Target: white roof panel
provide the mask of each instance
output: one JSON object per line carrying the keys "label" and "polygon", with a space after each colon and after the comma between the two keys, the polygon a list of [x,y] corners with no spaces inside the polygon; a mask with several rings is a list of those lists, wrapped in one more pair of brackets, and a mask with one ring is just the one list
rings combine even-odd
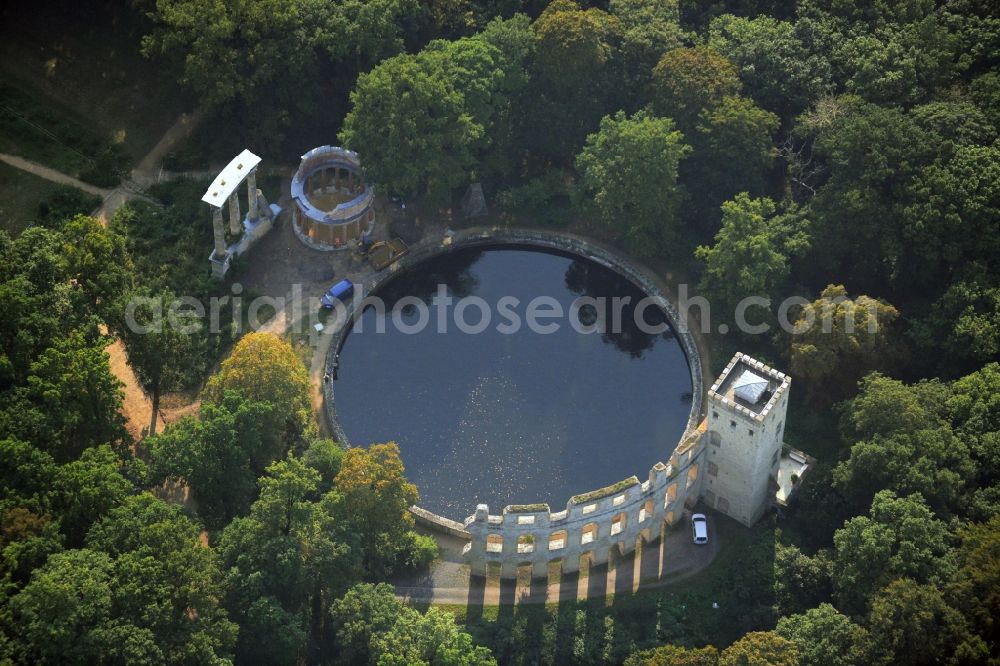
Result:
{"label": "white roof panel", "polygon": [[220,209],[239,185],[254,168],[261,162],[261,158],[252,153],[248,149],[244,149],[241,153],[234,158],[216,177],[202,198],[202,201]]}
{"label": "white roof panel", "polygon": [[735,395],[739,398],[749,403],[754,404],[758,402],[768,386],[768,380],[756,374],[749,370],[745,370],[735,381],[733,385]]}

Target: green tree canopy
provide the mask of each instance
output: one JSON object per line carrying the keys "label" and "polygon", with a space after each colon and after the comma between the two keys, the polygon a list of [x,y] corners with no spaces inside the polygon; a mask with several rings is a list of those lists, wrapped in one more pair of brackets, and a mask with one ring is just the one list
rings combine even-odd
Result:
{"label": "green tree canopy", "polygon": [[19,630],[14,649],[21,660],[33,663],[93,663],[98,662],[147,664],[228,663],[237,628],[230,622],[218,604],[220,575],[213,553],[199,543],[197,525],[182,515],[180,507],[171,507],[147,494],[130,498],[91,528],[87,548],[53,554],[25,588],[11,599],[11,613]]}
{"label": "green tree canopy", "polygon": [[196,662],[225,663],[235,642],[237,626],[229,620],[220,603],[223,591],[222,578],[216,553],[203,545],[200,538],[201,526],[186,515],[181,507],[168,504],[145,493],[129,498],[92,527],[87,536],[87,548],[102,552],[113,558],[113,610],[118,623],[127,622],[150,633],[167,663],[180,664]]}
{"label": "green tree canopy", "polygon": [[749,18],[727,14],[714,18],[709,27],[708,45],[735,65],[744,84],[752,97],[766,109],[783,115],[803,109],[810,102],[829,90],[831,75],[829,62],[819,54],[811,53],[797,33],[795,24],[765,15]]}
{"label": "green tree canopy", "polygon": [[775,632],[782,637],[795,643],[798,649],[800,666],[864,666],[870,663],[871,639],[867,630],[856,624],[849,618],[839,612],[830,604],[824,603],[801,614],[783,617],[778,622]]}
{"label": "green tree canopy", "polygon": [[132,263],[126,249],[126,238],[115,230],[104,225],[98,220],[88,216],[78,215],[61,226],[63,244],[62,251],[65,257],[68,275],[75,289],[80,291],[81,301],[77,308],[101,316],[105,322],[111,321],[114,309],[121,294],[132,283]]}
{"label": "green tree canopy", "polygon": [[846,612],[856,615],[862,614],[869,599],[886,584],[896,578],[906,576],[921,582],[939,581],[947,577],[950,568],[943,558],[947,551],[949,538],[946,526],[934,516],[920,496],[897,497],[892,491],[884,490],[875,495],[868,516],[858,516],[848,521],[834,535],[835,551],[833,561],[832,577],[837,605]]}
{"label": "green tree canopy", "polygon": [[200,514],[210,526],[222,526],[231,518],[246,512],[255,494],[257,479],[275,458],[285,453],[287,446],[282,444],[283,421],[272,404],[246,400],[238,393],[230,391],[225,394],[220,403],[206,401],[201,404],[198,418],[188,417],[168,426],[164,432],[145,441],[152,457],[154,478],[158,480],[168,478],[186,483],[192,490],[198,503]]}
{"label": "green tree canopy", "polygon": [[953,433],[949,426],[938,428],[926,428],[912,432],[899,432],[888,435],[876,435],[853,445],[848,459],[840,463],[834,471],[834,486],[851,499],[855,507],[864,508],[880,489],[889,489],[901,495],[920,493],[935,511],[946,516],[956,512],[967,479],[973,476],[975,467],[965,443]]}
{"label": "green tree canopy", "polygon": [[796,208],[777,214],[774,202],[767,198],[753,199],[744,193],[722,205],[722,227],[716,235],[714,247],[702,246],[696,249],[696,256],[707,264],[698,288],[709,300],[717,318],[722,317],[731,323],[740,300],[750,296],[766,297],[773,302],[781,297],[777,287],[781,287],[790,272],[790,258],[801,254],[809,247],[808,223]]}
{"label": "green tree canopy", "polygon": [[877,638],[873,642],[873,660],[891,664],[914,665],[932,663],[982,663],[987,657],[986,646],[978,636],[970,634],[965,618],[947,603],[942,594],[934,585],[917,583],[910,578],[901,578],[890,583],[872,599],[869,623],[872,636]]}
{"label": "green tree canopy", "polygon": [[994,514],[985,522],[968,524],[959,530],[960,547],[956,551],[957,574],[950,586],[949,595],[955,605],[969,621],[976,632],[986,642],[990,654],[995,654],[1000,641],[1000,630],[995,619],[1000,616],[1000,515]]}
{"label": "green tree canopy", "polygon": [[391,193],[409,196],[425,192],[436,202],[447,201],[451,189],[467,181],[467,173],[474,164],[478,143],[484,134],[484,127],[474,118],[458,85],[441,66],[438,58],[406,54],[385,60],[370,72],[361,75],[351,97],[352,109],[345,118],[341,138],[344,143],[364,155],[366,170],[372,180],[385,186]]}
{"label": "green tree canopy", "polygon": [[626,107],[630,109],[640,105],[652,77],[652,71],[664,53],[681,46],[690,39],[690,35],[681,27],[678,0],[610,0],[609,13],[620,21],[621,31],[620,56],[630,95]]}
{"label": "green tree canopy", "polygon": [[204,334],[202,322],[189,310],[184,309],[181,302],[169,290],[153,296],[148,290],[136,290],[125,296],[123,320],[116,323],[116,330],[123,341],[129,362],[137,377],[151,396],[152,407],[148,435],[155,435],[161,394],[193,383],[204,366]]}
{"label": "green tree canopy", "polygon": [[634,251],[647,254],[670,247],[675,234],[676,214],[682,195],[677,183],[678,165],[689,150],[670,119],[638,114],[630,119],[620,112],[614,116],[602,119],[599,132],[589,136],[586,145],[576,160],[585,197],[592,198],[592,206],[602,223],[620,234]]}
{"label": "green tree canopy", "polygon": [[671,645],[667,645],[634,653],[624,661],[624,666],[717,666],[719,659],[718,650],[712,646],[706,646],[702,648],[687,648]]}
{"label": "green tree canopy", "polygon": [[800,614],[830,599],[832,591],[831,584],[831,563],[829,550],[822,550],[811,556],[804,554],[797,546],[779,544],[775,546],[774,563],[775,576],[774,580],[775,596],[779,612],[784,615]]}
{"label": "green tree canopy", "polygon": [[223,531],[218,547],[227,575],[227,606],[241,628],[236,655],[264,659],[273,663],[295,663],[315,650],[322,640],[322,629],[329,603],[359,576],[357,558],[349,544],[347,525],[335,518],[334,509],[340,499],[334,494],[319,496],[320,474],[293,456],[271,464],[260,481],[260,494],[246,517],[236,518]]}
{"label": "green tree canopy", "polygon": [[32,440],[47,449],[60,461],[68,461],[77,457],[87,448],[101,444],[122,445],[129,439],[120,410],[123,397],[119,380],[111,373],[106,348],[111,340],[105,336],[88,336],[80,331],[75,331],[57,340],[31,363],[24,393],[26,408],[32,410],[35,417],[22,419]]}
{"label": "green tree canopy", "polygon": [[750,99],[740,96],[727,96],[712,106],[701,111],[697,118],[694,131],[688,134],[693,149],[691,157],[682,169],[682,179],[691,191],[697,209],[714,211],[718,205],[742,192],[757,195],[763,192],[765,180],[777,155],[772,138],[780,123],[777,116],[754,105]]}
{"label": "green tree canopy", "polygon": [[331,617],[337,636],[339,650],[336,660],[338,664],[367,664],[372,663],[403,666],[418,665],[445,665],[488,666],[496,663],[488,649],[474,645],[470,636],[458,627],[453,616],[434,607],[423,614],[397,600],[391,586],[382,583],[377,585],[363,584],[354,587],[331,607]]}
{"label": "green tree canopy", "polygon": [[72,663],[85,664],[99,660],[105,646],[102,629],[110,623],[113,604],[113,560],[104,553],[83,549],[53,554],[25,588],[10,600],[10,612],[19,632],[13,649],[19,660],[42,664]]}
{"label": "green tree canopy", "polygon": [[561,163],[568,163],[579,150],[586,136],[594,130],[602,117],[617,107],[613,101],[611,85],[615,52],[620,39],[621,26],[617,18],[596,7],[584,9],[571,0],[552,0],[531,27],[535,40],[531,68],[532,84],[527,91],[526,117],[521,138],[534,154]]}

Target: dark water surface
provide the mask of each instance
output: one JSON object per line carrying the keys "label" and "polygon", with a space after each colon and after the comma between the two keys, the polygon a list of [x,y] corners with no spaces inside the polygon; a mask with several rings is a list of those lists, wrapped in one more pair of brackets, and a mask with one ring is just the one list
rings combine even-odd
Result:
{"label": "dark water surface", "polygon": [[[395,440],[400,446],[408,477],[418,486],[422,507],[458,521],[471,514],[477,503],[488,503],[493,514],[512,503],[549,502],[554,511],[561,510],[572,495],[606,486],[634,474],[644,481],[652,464],[669,456],[683,431],[690,408],[691,382],[685,355],[670,330],[658,335],[643,333],[633,324],[634,305],[645,296],[620,275],[590,260],[521,248],[462,249],[430,260],[390,282],[379,293],[390,310],[401,297],[416,296],[429,305],[429,325],[419,334],[405,334],[388,321],[384,334],[376,332],[376,311],[368,308],[347,338],[341,352],[339,377],[334,386],[338,416],[353,445]],[[528,302],[541,295],[556,298],[566,312],[579,296],[632,298],[623,311],[621,334],[579,333],[567,317],[542,321],[560,324],[555,334],[533,333],[525,323],[515,335],[498,332],[497,325],[508,323],[496,305],[503,296],[515,296],[521,303],[511,309],[525,322]],[[478,295],[492,308],[492,321],[483,333],[469,335],[456,329],[454,313],[459,298]],[[438,309],[432,301],[441,282],[456,301],[447,311],[447,333],[437,331]],[[409,325],[418,321],[417,307],[404,308],[401,321]],[[651,324],[665,321],[661,310],[648,308],[644,318]],[[480,309],[469,306],[464,320],[473,325],[480,321]],[[594,310],[584,306],[579,319],[592,322]]]}

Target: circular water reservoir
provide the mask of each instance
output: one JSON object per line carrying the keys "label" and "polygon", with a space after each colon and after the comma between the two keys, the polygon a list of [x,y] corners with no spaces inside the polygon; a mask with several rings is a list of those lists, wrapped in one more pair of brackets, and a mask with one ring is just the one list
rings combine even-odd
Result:
{"label": "circular water reservoir", "polygon": [[409,477],[419,488],[421,507],[459,521],[484,502],[497,514],[506,505],[547,502],[558,512],[572,495],[604,487],[635,474],[644,481],[652,464],[668,459],[683,432],[691,409],[691,378],[686,357],[662,310],[652,305],[637,308],[646,294],[610,268],[578,256],[521,247],[463,248],[426,260],[387,282],[376,294],[386,303],[386,316],[370,306],[359,316],[341,348],[338,380],[334,384],[337,417],[352,445],[397,441]]}

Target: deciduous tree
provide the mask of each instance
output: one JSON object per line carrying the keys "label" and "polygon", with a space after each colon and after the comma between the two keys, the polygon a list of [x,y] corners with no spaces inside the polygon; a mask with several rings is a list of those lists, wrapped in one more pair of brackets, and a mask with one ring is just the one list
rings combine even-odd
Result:
{"label": "deciduous tree", "polygon": [[708,45],[735,65],[744,84],[754,99],[766,109],[783,115],[803,109],[810,102],[829,90],[831,75],[829,62],[822,55],[811,52],[796,33],[795,23],[764,15],[749,18],[725,14],[713,20],[709,27]]}
{"label": "deciduous tree", "polygon": [[334,481],[334,487],[340,498],[338,515],[348,529],[360,538],[365,570],[377,577],[383,577],[397,567],[402,547],[406,543],[403,537],[414,524],[408,509],[418,501],[417,487],[406,480],[398,446],[392,442],[384,444],[374,444],[367,448],[352,448],[347,451],[341,464],[341,468]]}
{"label": "deciduous tree", "polygon": [[688,130],[692,128],[703,109],[711,109],[720,104],[725,97],[739,94],[740,88],[737,69],[733,63],[708,46],[678,48],[665,52],[653,70],[652,91],[652,107],[658,115],[672,117],[682,129]]}
{"label": "deciduous tree", "polygon": [[855,623],[827,602],[800,614],[783,617],[778,622],[775,633],[794,643],[798,649],[800,666],[864,666],[870,662],[871,639],[867,630]]}
{"label": "deciduous tree", "polygon": [[898,353],[892,333],[892,324],[900,314],[893,306],[881,300],[862,295],[851,300],[842,285],[829,285],[821,294],[820,298],[802,309],[795,323],[791,337],[791,372],[807,382],[807,391],[814,401],[829,403],[850,394],[851,388],[864,374],[891,364]]}
{"label": "deciduous tree", "polygon": [[719,658],[719,666],[798,666],[798,651],[794,643],[785,639],[773,632],[749,632],[741,638],[721,652]]}
{"label": "deciduous tree", "polygon": [[340,500],[335,493],[319,496],[320,474],[292,455],[271,465],[260,481],[260,494],[246,517],[236,518],[224,530],[217,547],[227,573],[227,605],[241,628],[237,651],[237,657],[264,659],[273,663],[295,663],[304,658],[323,641],[323,627],[330,603],[359,577],[358,557],[349,544],[361,536],[350,535],[347,523],[336,517],[334,511]]}
{"label": "deciduous tree", "polygon": [[716,317],[720,315],[731,323],[741,300],[750,296],[781,299],[776,289],[783,284],[790,271],[790,259],[803,253],[809,247],[808,222],[796,208],[777,214],[774,201],[765,198],[753,199],[744,193],[722,205],[722,227],[716,235],[714,247],[702,246],[696,249],[696,257],[707,263],[699,288],[709,299]]}
{"label": "deciduous tree", "polygon": [[267,404],[273,408],[275,414],[282,415],[285,420],[284,441],[289,445],[314,432],[315,426],[309,394],[309,378],[305,366],[288,343],[272,334],[255,332],[246,334],[235,346],[229,358],[222,362],[220,371],[207,381],[203,394],[204,399],[221,404],[227,391],[237,392],[246,400]]}
{"label": "deciduous tree", "polygon": [[68,461],[76,458],[87,448],[101,444],[121,445],[129,439],[120,410],[123,397],[119,380],[111,373],[108,354],[105,350],[110,341],[106,336],[89,337],[77,330],[57,341],[35,359],[30,366],[25,393],[28,403],[39,415],[31,438],[37,443],[43,443],[58,461]]}
{"label": "deciduous tree", "polygon": [[892,491],[884,490],[876,494],[868,516],[858,516],[848,521],[834,535],[835,549],[832,574],[835,596],[838,608],[855,615],[862,614],[874,593],[896,578],[906,576],[920,582],[936,582],[946,579],[949,573],[949,564],[943,559],[948,549],[948,532],[946,526],[934,516],[920,496],[897,497]]}
{"label": "deciduous tree", "polygon": [[364,154],[367,172],[374,181],[385,185],[391,193],[410,196],[426,192],[437,203],[447,202],[451,189],[466,181],[468,170],[473,166],[477,144],[485,131],[468,110],[463,93],[433,59],[405,54],[385,60],[371,71],[360,76],[351,96],[352,109],[345,118],[341,138],[346,145]]}
{"label": "deciduous tree", "polygon": [[203,366],[204,350],[203,323],[192,313],[183,309],[174,295],[168,291],[153,296],[147,291],[134,291],[126,297],[124,320],[119,322],[116,328],[123,341],[130,364],[142,384],[151,395],[152,411],[148,432],[150,436],[155,435],[161,394],[167,391],[176,390],[193,381]]}
{"label": "deciduous tree", "polygon": [[689,150],[670,119],[638,114],[630,119],[620,112],[614,116],[602,119],[599,132],[589,136],[586,145],[576,161],[585,197],[592,199],[592,205],[602,223],[622,236],[631,249],[644,255],[669,248],[675,233],[675,217],[682,195],[677,183],[678,165]]}

